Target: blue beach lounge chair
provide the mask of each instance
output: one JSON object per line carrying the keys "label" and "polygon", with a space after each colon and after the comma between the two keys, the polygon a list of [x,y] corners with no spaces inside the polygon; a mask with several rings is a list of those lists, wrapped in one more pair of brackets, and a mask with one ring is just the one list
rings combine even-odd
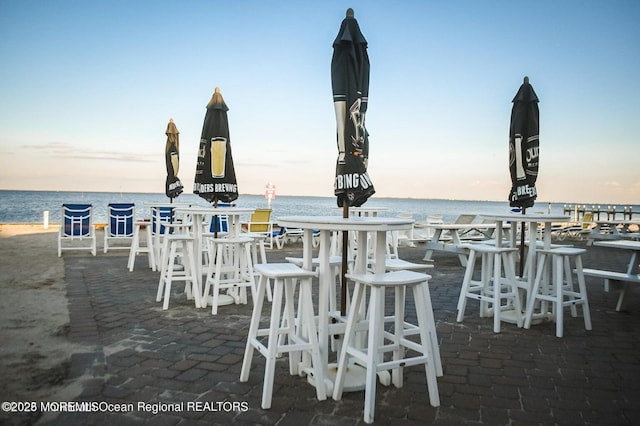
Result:
{"label": "blue beach lounge chair", "polygon": [[[104,253],[107,253],[108,249],[129,249],[133,238],[133,228],[135,216],[135,203],[110,203],[107,208],[108,212],[108,222],[104,231]],[[117,242],[123,242],[128,245],[113,245]]]}
{"label": "blue beach lounge chair", "polygon": [[[92,204],[62,204],[62,223],[60,227],[58,239],[58,256],[61,256],[63,250],[90,250],[94,257],[96,254],[96,246],[95,227],[92,222]],[[89,245],[85,244],[88,240]]]}
{"label": "blue beach lounge chair", "polygon": [[165,229],[165,224],[173,223],[175,216],[174,207],[163,206],[161,207],[157,207],[152,210],[152,231],[153,235],[162,235],[166,233],[171,233],[171,229]]}
{"label": "blue beach lounge chair", "polygon": [[[228,215],[223,214],[212,215],[209,227],[209,233],[215,234],[215,233],[224,235],[228,234],[229,230],[228,223]],[[218,203],[217,207],[235,207],[235,203]]]}
{"label": "blue beach lounge chair", "polygon": [[282,227],[277,231],[273,231],[273,236],[275,240],[278,249],[282,249],[287,242],[294,242],[298,240],[302,240],[304,233],[301,228],[290,228]]}

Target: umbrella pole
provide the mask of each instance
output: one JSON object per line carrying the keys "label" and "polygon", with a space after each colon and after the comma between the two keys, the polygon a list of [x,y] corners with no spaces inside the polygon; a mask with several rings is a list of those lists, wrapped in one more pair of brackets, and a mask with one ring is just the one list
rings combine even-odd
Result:
{"label": "umbrella pole", "polygon": [[[173,224],[174,216],[174,212],[172,206],[170,209],[170,214],[169,218],[170,220],[170,224]],[[173,204],[173,198],[170,197],[170,204]]]}
{"label": "umbrella pole", "polygon": [[[345,275],[347,268],[348,246],[348,231],[343,231],[342,240],[342,254],[341,277],[341,306],[340,311],[342,316],[346,315],[347,284]],[[349,218],[349,206],[346,200],[343,203],[343,218]]]}
{"label": "umbrella pole", "polygon": [[[521,279],[523,277],[524,269],[524,258],[525,236],[525,221],[521,222],[521,231],[520,252],[520,258],[519,273]],[[526,208],[522,207],[522,214],[523,216],[526,212]]]}
{"label": "umbrella pole", "polygon": [[[218,228],[217,215],[214,214],[213,218],[214,230],[214,238],[217,238],[218,236]],[[214,209],[217,208],[218,201],[216,198],[214,201]]]}

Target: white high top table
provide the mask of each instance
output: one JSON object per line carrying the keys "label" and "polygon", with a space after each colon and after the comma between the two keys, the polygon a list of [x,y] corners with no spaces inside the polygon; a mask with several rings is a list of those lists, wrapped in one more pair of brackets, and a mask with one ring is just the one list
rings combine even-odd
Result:
{"label": "white high top table", "polygon": [[[366,254],[358,257],[354,267],[354,273],[365,273],[367,264],[367,233],[373,233],[375,243],[375,273],[385,273],[386,243],[386,232],[412,229],[413,219],[380,217],[354,217],[344,218],[340,216],[287,216],[278,218],[278,223],[282,226],[303,229],[303,269],[312,270],[313,230],[320,231],[319,240],[319,267],[318,330],[319,336],[321,357],[325,371],[325,378],[335,377],[335,371],[330,372],[328,358],[329,351],[330,317],[333,313],[329,312],[329,291],[333,278],[329,261],[331,245],[331,234],[336,231],[348,231],[357,233],[357,243],[358,251]],[[327,394],[332,394],[333,382],[329,379],[327,385]]]}

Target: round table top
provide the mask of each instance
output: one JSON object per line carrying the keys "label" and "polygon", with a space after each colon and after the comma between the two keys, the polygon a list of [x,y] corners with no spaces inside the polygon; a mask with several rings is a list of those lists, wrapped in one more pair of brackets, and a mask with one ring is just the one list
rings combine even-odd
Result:
{"label": "round table top", "polygon": [[382,217],[354,217],[344,218],[340,216],[286,216],[278,218],[278,224],[282,226],[296,228],[311,228],[315,230],[324,230],[339,231],[343,230],[350,231],[388,231],[410,229],[415,220],[411,219]]}

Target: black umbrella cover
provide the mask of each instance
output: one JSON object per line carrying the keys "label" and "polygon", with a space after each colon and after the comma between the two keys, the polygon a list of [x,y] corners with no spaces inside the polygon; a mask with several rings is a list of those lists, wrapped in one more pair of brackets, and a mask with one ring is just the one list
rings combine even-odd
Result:
{"label": "black umbrella cover", "polygon": [[183,192],[183,185],[177,176],[179,165],[179,132],[172,119],[171,119],[167,126],[166,132],[167,140],[165,148],[165,161],[167,173],[165,188],[166,196],[171,199],[175,198]]}
{"label": "black umbrella cover", "polygon": [[512,186],[509,196],[510,206],[524,208],[532,207],[537,196],[537,191],[535,185],[538,173],[539,161],[539,113],[538,104],[539,100],[527,77],[524,80],[513,100],[509,138],[509,164]]}
{"label": "black umbrella cover", "polygon": [[207,106],[207,110],[204,121],[198,154],[195,179],[193,192],[208,201],[214,203],[218,201],[227,203],[238,199],[238,190],[231,149],[227,113],[228,109],[218,87]]}
{"label": "black umbrella cover", "polygon": [[339,154],[337,161],[334,188],[338,206],[342,207],[346,201],[347,205],[357,207],[365,203],[375,192],[372,182],[367,172],[367,162],[369,151],[368,133],[365,127],[365,117],[368,101],[370,65],[367,50],[367,42],[361,32],[357,20],[353,17],[353,13],[350,9],[342,22],[339,32],[333,43],[334,50],[331,65],[331,74],[333,95],[337,126],[337,142]]}

